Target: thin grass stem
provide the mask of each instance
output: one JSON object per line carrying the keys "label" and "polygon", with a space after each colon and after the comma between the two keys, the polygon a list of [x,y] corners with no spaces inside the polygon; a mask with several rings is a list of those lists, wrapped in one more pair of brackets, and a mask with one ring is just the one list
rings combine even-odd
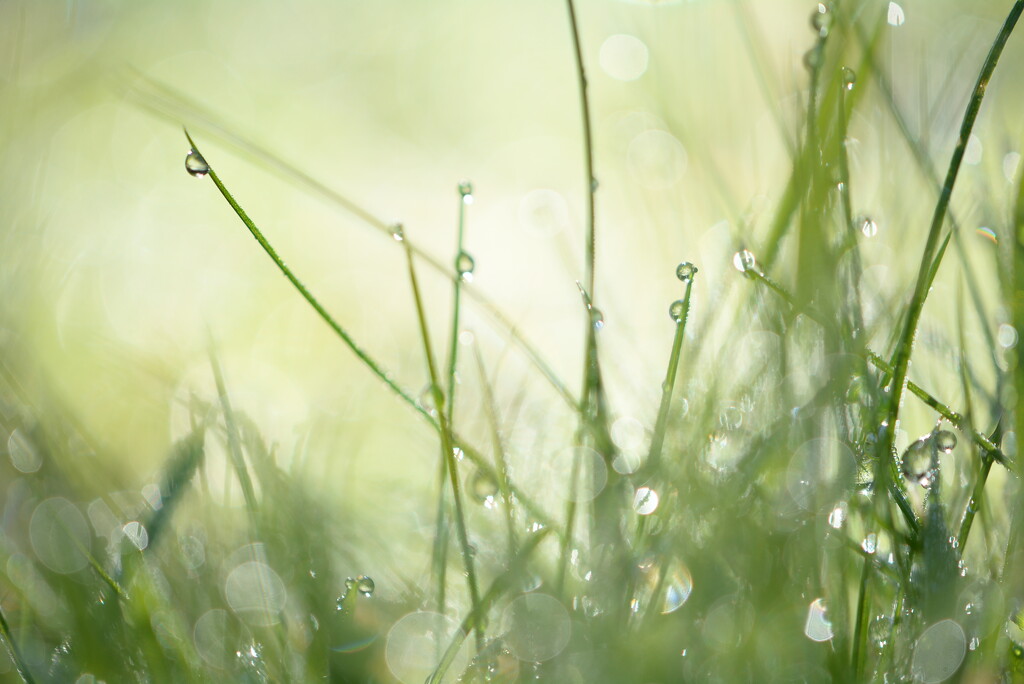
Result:
{"label": "thin grass stem", "polygon": [[584,153],[587,203],[586,212],[585,245],[585,277],[586,289],[592,299],[595,299],[595,252],[596,248],[595,209],[596,180],[594,173],[593,144],[591,128],[591,119],[586,72],[584,65],[578,24],[573,0],[566,0],[573,44],[581,111],[581,119],[584,142]]}
{"label": "thin grass stem", "polygon": [[[421,294],[415,268],[413,251],[407,245],[406,252],[409,278],[413,293],[420,333],[429,374],[440,430],[442,457],[446,462],[453,500],[457,535],[461,548],[473,612],[477,611],[480,604],[480,596],[472,549],[470,545],[465,519],[463,495],[455,454],[455,448],[450,424],[447,417],[444,394],[440,384],[441,380],[436,364]],[[482,650],[484,643],[484,634],[481,622],[477,620],[474,625],[477,651]]]}

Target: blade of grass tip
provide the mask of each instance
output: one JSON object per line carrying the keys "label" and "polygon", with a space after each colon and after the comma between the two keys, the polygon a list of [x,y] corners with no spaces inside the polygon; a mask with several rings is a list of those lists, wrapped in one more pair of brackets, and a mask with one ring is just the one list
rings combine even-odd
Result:
{"label": "blade of grass tip", "polygon": [[13,638],[10,629],[9,624],[1,606],[0,609],[0,633],[9,656],[24,684],[34,684],[35,681],[21,652]]}
{"label": "blade of grass tip", "polygon": [[[183,95],[167,86],[136,72],[136,77],[158,92],[154,95],[133,87],[129,92],[140,100],[141,105],[155,115],[176,123],[184,119],[194,120],[196,127],[219,140],[243,156],[255,160],[276,175],[341,208],[372,228],[393,238],[395,234],[395,224],[389,223],[373,215],[343,195],[321,183],[277,155],[249,140],[234,133],[231,125],[218,120],[216,116],[192,102]],[[526,357],[571,408],[578,408],[573,395],[536,348],[527,340],[493,302],[477,289],[466,283],[463,288],[468,296],[476,301],[481,309]],[[452,278],[449,267],[411,241],[410,246],[418,258],[423,259],[432,269]]]}
{"label": "blade of grass tip", "polygon": [[685,285],[685,292],[683,298],[672,303],[669,310],[671,317],[675,324],[675,330],[672,347],[664,381],[662,385],[662,394],[648,456],[642,471],[643,475],[656,474],[659,470],[670,408],[672,400],[690,306],[693,279],[699,270],[692,264],[685,262],[679,265],[676,272],[678,277]]}
{"label": "blade of grass tip", "polygon": [[587,205],[586,212],[585,247],[586,289],[592,299],[595,297],[595,251],[596,245],[595,222],[595,195],[597,188],[597,182],[594,175],[593,154],[593,146],[587,78],[583,60],[578,24],[573,0],[566,0],[574,52],[577,81],[579,91],[584,149]]}
{"label": "blade of grass tip", "polygon": [[186,491],[188,486],[203,460],[204,454],[205,424],[200,424],[187,436],[177,442],[174,446],[160,486],[160,507],[155,510],[145,523],[149,541],[147,549],[155,548],[157,542],[162,536],[162,532],[169,521],[174,510]]}
{"label": "blade of grass tip", "polygon": [[458,629],[434,672],[426,679],[426,684],[440,684],[443,680],[468,634],[479,621],[483,620],[493,604],[510,588],[514,579],[525,569],[526,563],[544,539],[552,530],[542,529],[529,537],[514,558],[507,571],[494,580],[482,598],[479,606],[467,615]]}
{"label": "blade of grass tip", "polygon": [[211,366],[226,427],[226,439],[231,463],[243,493],[249,515],[255,530],[258,507],[252,482],[242,450],[239,429],[237,424],[219,362],[211,344],[209,353]]}
{"label": "blade of grass tip", "polygon": [[488,378],[479,346],[474,343],[473,348],[478,374],[484,394],[484,405],[489,425],[496,462],[497,485],[505,515],[508,536],[509,552],[510,557],[515,555],[518,543],[512,506],[512,498],[509,485],[506,449],[500,431],[497,406],[491,384]]}
{"label": "blade of grass tip", "polygon": [[881,449],[880,455],[887,457],[892,452],[902,396],[906,382],[913,341],[928,292],[930,282],[938,266],[935,258],[941,232],[969,137],[979,113],[986,90],[1004,47],[1024,8],[1024,0],[1017,0],[992,45],[980,73],[963,118],[959,136],[935,210],[927,238],[914,293],[909,304],[904,327],[897,346],[894,373],[885,424],[884,439],[880,440]]}
{"label": "blade of grass tip", "polygon": [[[448,421],[441,381],[435,362],[431,341],[415,268],[413,251],[406,246],[406,257],[409,277],[416,309],[420,333],[430,379],[440,430],[442,457],[446,460],[453,500],[457,535],[461,549],[471,601],[472,610],[476,611],[480,604],[480,598],[477,578],[472,550],[470,546],[465,519],[463,495],[455,456],[452,431]],[[477,620],[474,626],[477,650],[482,650],[484,643],[484,634],[482,624]]]}

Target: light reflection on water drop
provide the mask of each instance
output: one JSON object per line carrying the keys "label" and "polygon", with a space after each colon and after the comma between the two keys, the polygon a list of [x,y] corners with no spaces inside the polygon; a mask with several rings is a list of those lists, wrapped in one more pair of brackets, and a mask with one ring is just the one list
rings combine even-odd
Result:
{"label": "light reflection on water drop", "polygon": [[900,26],[904,24],[905,20],[905,13],[902,7],[897,2],[890,2],[888,6],[887,17],[888,24],[892,26]]}
{"label": "light reflection on water drop", "polygon": [[375,582],[370,576],[362,575],[357,578],[355,584],[356,588],[364,597],[371,597],[375,589]]}
{"label": "light reflection on water drop", "polygon": [[634,510],[640,515],[649,515],[653,513],[657,510],[659,503],[659,495],[655,490],[645,486],[637,488],[634,496],[633,505]]}
{"label": "light reflection on water drop", "polygon": [[823,598],[816,598],[810,605],[808,610],[804,632],[807,637],[813,641],[818,642],[830,641],[833,637],[832,624],[827,618],[827,611]]}
{"label": "light reflection on water drop", "polygon": [[756,268],[756,259],[752,252],[746,249],[744,249],[735,253],[733,257],[733,264],[736,269],[743,273],[757,269]]}
{"label": "light reflection on water drop", "polygon": [[463,250],[458,255],[455,262],[455,269],[460,278],[465,282],[471,282],[473,279],[473,274],[475,266],[475,262],[472,256]]}
{"label": "light reflection on water drop", "polygon": [[202,177],[208,174],[211,169],[203,157],[196,150],[190,150],[185,159],[185,167],[188,173],[194,177]]}
{"label": "light reflection on water drop", "polygon": [[684,262],[679,264],[676,270],[677,278],[684,283],[689,283],[698,272],[698,268],[691,262]]}
{"label": "light reflection on water drop", "polygon": [[846,519],[848,507],[846,502],[841,502],[829,513],[828,522],[831,527],[835,529],[841,529]]}

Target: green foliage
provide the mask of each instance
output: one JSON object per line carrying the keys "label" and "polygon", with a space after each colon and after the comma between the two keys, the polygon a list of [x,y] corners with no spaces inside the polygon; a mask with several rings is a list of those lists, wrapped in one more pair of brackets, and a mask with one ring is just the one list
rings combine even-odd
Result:
{"label": "green foliage", "polygon": [[[390,225],[213,122],[170,89],[145,81],[141,100],[198,133],[243,149],[361,220],[404,251],[420,346],[429,385],[420,398],[364,347],[282,257],[189,133],[188,173],[208,180],[295,291],[371,375],[424,423],[438,474],[415,499],[427,563],[374,577],[356,571],[367,548],[389,544],[360,530],[361,510],[342,515],[323,497],[302,443],[289,455],[266,443],[260,423],[232,403],[231,378],[210,351],[213,397],[192,397],[183,408],[190,427],[171,448],[155,485],[123,484],[116,473],[88,473],[98,445],[44,394],[25,390],[28,372],[9,343],[0,380],[0,426],[9,434],[0,633],[7,657],[0,677],[29,682],[403,682],[1024,681],[1024,511],[1016,437],[1024,427],[1015,403],[1024,386],[1015,349],[1024,332],[1024,291],[1019,282],[1024,250],[1024,180],[1018,180],[1012,207],[992,207],[998,249],[985,253],[982,274],[953,209],[958,174],[997,64],[1024,6],[1019,0],[992,36],[941,184],[928,149],[907,125],[883,62],[888,5],[837,1],[814,9],[805,60],[808,91],[795,137],[778,116],[779,137],[789,142],[791,171],[767,220],[736,225],[733,288],[714,292],[714,311],[695,312],[709,266],[688,253],[664,279],[682,288],[675,302],[635,303],[664,309],[668,360],[653,412],[639,402],[623,415],[608,372],[621,362],[605,348],[602,275],[600,187],[590,180],[603,162],[591,136],[594,115],[577,15],[588,8],[568,2],[587,181],[578,354],[583,366],[578,400],[541,353],[473,283],[474,262],[466,248],[474,189],[458,184],[458,225],[452,260],[433,259],[413,231]],[[885,109],[933,196],[900,200],[934,204],[930,229],[900,257],[918,273],[909,296],[868,291],[874,221],[856,211],[859,177],[850,166],[851,127],[863,104]],[[501,361],[480,339],[463,340],[463,306],[481,312],[549,391],[539,412],[529,414],[522,399],[497,400]],[[930,294],[956,256],[955,335],[929,329]],[[452,285],[451,300],[433,300],[420,283],[422,265]],[[446,346],[432,336],[428,320],[452,302]],[[917,374],[910,363],[924,354],[947,372]],[[967,332],[981,325],[984,350],[968,350]],[[930,426],[918,439],[909,434],[912,410]],[[551,456],[546,429],[563,441]],[[754,55],[761,39],[745,26]],[[927,389],[938,376],[944,392]]]}

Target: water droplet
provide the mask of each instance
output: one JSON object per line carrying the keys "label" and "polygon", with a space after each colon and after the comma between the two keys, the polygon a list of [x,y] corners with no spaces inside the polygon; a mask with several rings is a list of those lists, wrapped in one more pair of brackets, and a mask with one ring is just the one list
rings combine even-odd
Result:
{"label": "water droplet", "polygon": [[846,502],[841,502],[829,513],[828,522],[831,527],[835,529],[841,529],[846,519],[848,508]]}
{"label": "water droplet", "polygon": [[832,623],[827,619],[827,611],[823,598],[818,598],[810,603],[805,624],[805,636],[816,642],[824,642],[833,639]]}
{"label": "water droplet", "polygon": [[823,50],[820,44],[807,51],[803,57],[803,62],[806,68],[813,71],[821,67],[823,59]]}
{"label": "water droplet", "polygon": [[666,614],[672,613],[683,605],[688,599],[692,591],[693,583],[690,573],[687,567],[681,563],[677,563],[674,569],[670,571],[666,579],[664,600],[662,604],[661,613]]}
{"label": "water droplet", "polygon": [[869,637],[876,648],[880,649],[884,648],[887,644],[891,634],[893,625],[893,620],[889,616],[883,615],[877,615],[871,622],[868,628],[868,633]]}
{"label": "water droplet", "polygon": [[122,533],[135,548],[141,551],[147,548],[149,541],[148,533],[145,527],[140,523],[136,521],[131,521],[123,526]]}
{"label": "water droplet", "polygon": [[657,510],[659,503],[659,496],[656,491],[643,485],[636,490],[633,502],[633,509],[640,515],[649,515],[653,513]]}
{"label": "water droplet", "polygon": [[458,183],[458,191],[464,204],[468,205],[474,203],[473,187],[471,182],[467,180],[464,180]]}
{"label": "water droplet", "polygon": [[498,484],[492,476],[482,470],[476,470],[471,479],[469,485],[470,492],[474,499],[481,503],[493,502],[499,491]]}
{"label": "water droplet", "polygon": [[589,312],[590,320],[591,324],[595,330],[599,330],[603,328],[605,323],[602,312],[595,307],[590,307]]}
{"label": "water droplet", "polygon": [[936,448],[944,453],[948,454],[952,452],[958,442],[956,436],[952,431],[946,430],[941,430],[934,436]]}
{"label": "water droplet", "polygon": [[901,26],[905,21],[905,14],[903,8],[895,2],[890,2],[888,6],[887,19],[888,23],[892,26]]}
{"label": "water droplet", "polygon": [[391,235],[394,240],[400,242],[404,240],[404,229],[402,223],[394,223],[389,226],[389,230]]}
{"label": "water droplet", "polygon": [[861,547],[867,554],[874,554],[877,550],[878,546],[877,535],[874,533],[870,533],[862,540]]}
{"label": "water droplet", "polygon": [[418,403],[425,411],[431,415],[436,415],[437,411],[436,398],[437,394],[441,394],[443,400],[443,393],[431,383],[428,383],[421,392],[418,398]]}
{"label": "water droplet", "polygon": [[599,183],[597,179],[598,178],[591,178],[591,182],[590,189],[591,193],[595,193],[598,189],[599,187]]}
{"label": "water droplet", "polygon": [[475,262],[471,255],[462,250],[458,255],[455,262],[456,271],[461,279],[466,282],[471,282],[473,278],[473,273],[475,266]]}
{"label": "water droplet", "polygon": [[371,577],[364,575],[360,575],[356,580],[355,587],[364,597],[371,597],[375,589],[375,582]]}
{"label": "water droplet", "polygon": [[920,438],[906,448],[901,458],[901,471],[905,478],[916,482],[925,488],[930,488],[937,475],[937,459],[933,461],[934,442],[931,434]]}
{"label": "water droplet", "polygon": [[756,260],[752,252],[746,249],[744,249],[735,253],[733,259],[733,264],[736,269],[743,273],[755,270],[756,266]]}
{"label": "water droplet", "polygon": [[681,323],[685,320],[686,314],[686,302],[683,300],[677,300],[670,305],[669,313],[672,320],[677,323]]}
{"label": "water droplet", "polygon": [[997,333],[997,340],[1000,346],[1005,349],[1009,349],[1015,347],[1018,341],[1018,335],[1016,329],[1010,324],[1003,323],[999,327]]}
{"label": "water droplet", "polygon": [[862,234],[866,237],[870,238],[875,236],[878,231],[878,225],[870,216],[862,215],[855,218],[855,223]]}
{"label": "water droplet", "polygon": [[209,165],[199,153],[193,149],[187,154],[185,161],[185,167],[188,173],[194,177],[202,177],[208,174],[210,170]]}
{"label": "water droplet", "polygon": [[823,38],[828,35],[833,21],[833,16],[828,7],[823,3],[818,3],[817,7],[811,16],[811,25],[817,31],[819,36]]}
{"label": "water droplet", "polygon": [[841,73],[843,88],[847,91],[852,91],[856,82],[856,74],[853,69],[844,66]]}
{"label": "water droplet", "polygon": [[698,268],[691,262],[683,262],[678,265],[676,272],[677,278],[684,283],[689,283],[698,272]]}
{"label": "water droplet", "polygon": [[743,418],[743,413],[739,408],[732,404],[727,404],[720,413],[719,418],[720,425],[726,430],[737,430],[742,426]]}

